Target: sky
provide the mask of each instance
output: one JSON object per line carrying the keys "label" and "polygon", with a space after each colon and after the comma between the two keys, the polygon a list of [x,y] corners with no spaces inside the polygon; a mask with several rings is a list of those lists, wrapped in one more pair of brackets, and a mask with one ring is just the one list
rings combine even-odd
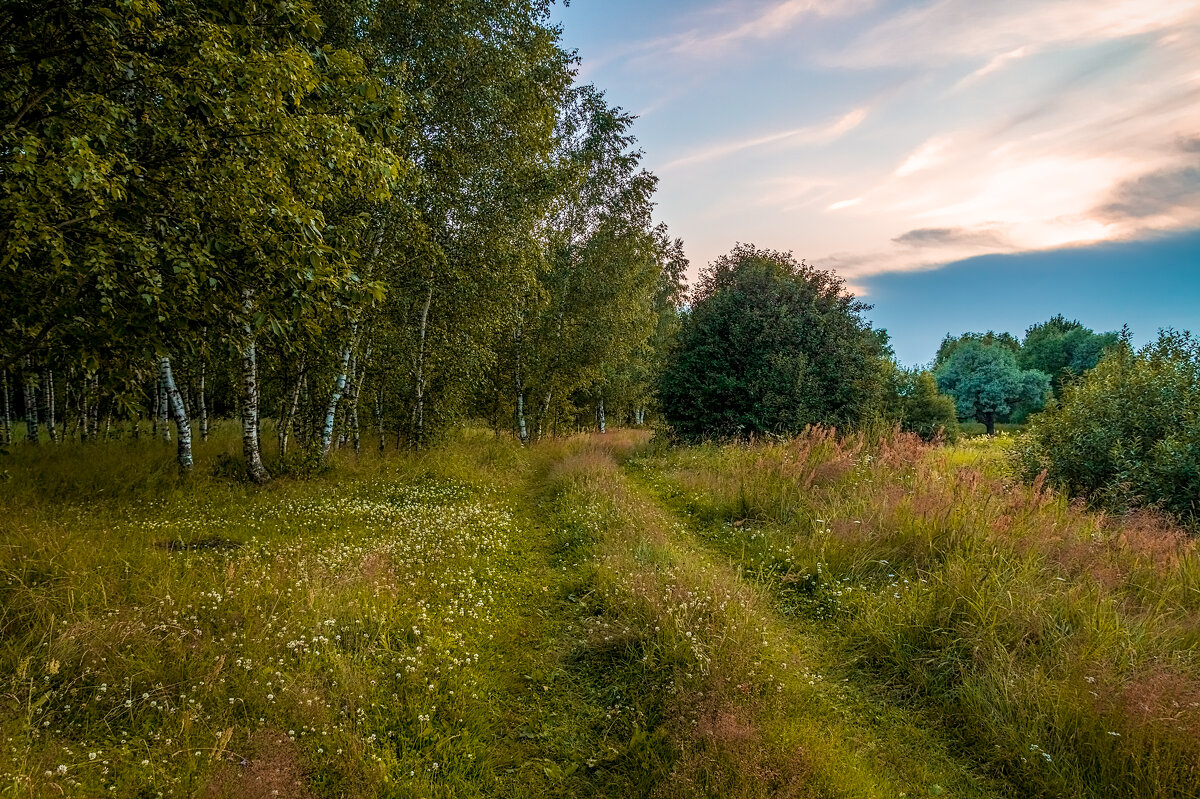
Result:
{"label": "sky", "polygon": [[741,241],[786,251],[839,274],[874,307],[867,317],[890,331],[899,360],[912,366],[930,359],[945,333],[994,328],[1021,334],[1029,325],[1060,312],[1100,331],[1129,324],[1140,342],[1165,326],[1200,331],[1200,66],[1200,0],[635,0],[577,0],[555,9],[566,47],[578,50],[580,78],[606,91],[609,102],[639,116],[634,129],[647,167],[659,176],[658,215],[684,241],[694,272]]}

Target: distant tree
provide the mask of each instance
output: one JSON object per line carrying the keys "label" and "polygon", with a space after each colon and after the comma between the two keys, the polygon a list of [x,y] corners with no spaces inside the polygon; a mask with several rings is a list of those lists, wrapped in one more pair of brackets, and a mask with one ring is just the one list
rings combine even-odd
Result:
{"label": "distant tree", "polygon": [[1057,315],[1046,322],[1032,326],[1027,330],[1018,355],[1018,364],[1025,369],[1035,369],[1051,375],[1055,397],[1060,396],[1063,384],[1072,377],[1077,376],[1096,366],[1105,350],[1118,342],[1120,335],[1116,332],[1097,334],[1077,321],[1068,321],[1061,315]]}
{"label": "distant tree", "polygon": [[1045,470],[1051,482],[1072,494],[1081,495],[1118,511],[1140,505],[1156,506],[1194,523],[1200,521],[1200,341],[1189,334],[1162,330],[1157,340],[1136,353],[1126,337],[1108,350],[1094,369],[1064,386],[1061,402],[1035,418],[1019,450],[1021,466],[1029,478]]}
{"label": "distant tree", "polygon": [[860,314],[869,307],[856,300],[836,275],[796,261],[790,253],[758,249],[748,243],[717,259],[701,274],[690,312],[684,317],[677,346],[667,361],[660,383],[660,398],[666,418],[680,435],[688,439],[741,437],[756,433],[796,434],[809,424],[853,425],[877,411],[883,381],[881,340]]}
{"label": "distant tree", "polygon": [[1019,353],[1021,346],[1020,342],[1008,332],[997,333],[990,330],[985,333],[970,332],[964,333],[957,337],[947,334],[941,343],[935,358],[934,367],[935,371],[941,367],[953,354],[960,346],[972,342],[978,343],[988,347],[997,346],[1015,354]]}
{"label": "distant tree", "polygon": [[901,368],[890,362],[887,369],[886,390],[884,400],[884,415],[888,420],[899,423],[903,431],[915,433],[928,442],[940,436],[953,441],[959,434],[956,405],[953,398],[939,392],[936,381],[932,373],[926,370],[910,370]]}
{"label": "distant tree", "polygon": [[1022,370],[1018,365],[1015,353],[1006,346],[989,346],[980,341],[965,341],[957,345],[952,353],[937,369],[935,373],[938,389],[954,398],[959,418],[972,418],[984,424],[989,435],[994,435],[996,419],[1010,413],[1015,403],[1025,403],[1036,410],[1042,407],[1050,389],[1050,376],[1035,370]]}

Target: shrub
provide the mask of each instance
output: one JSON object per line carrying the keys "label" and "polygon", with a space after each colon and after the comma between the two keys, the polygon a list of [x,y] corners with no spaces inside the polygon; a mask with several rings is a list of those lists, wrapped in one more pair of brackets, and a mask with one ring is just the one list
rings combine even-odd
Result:
{"label": "shrub", "polygon": [[845,426],[858,423],[877,412],[883,380],[881,339],[860,314],[869,307],[857,301],[837,276],[796,261],[791,254],[741,245],[715,261],[701,275],[692,309],[684,319],[678,341],[660,379],[660,397],[666,419],[683,439],[740,438],[762,433],[794,434],[813,424]]}
{"label": "shrub", "polygon": [[892,367],[888,376],[884,405],[884,415],[888,420],[898,422],[903,431],[918,434],[925,442],[940,437],[954,442],[960,431],[957,419],[955,402],[952,397],[939,393],[935,378],[931,372]]}
{"label": "shrub", "polygon": [[1158,340],[1135,352],[1126,342],[1110,350],[1091,372],[1064,387],[1062,401],[1035,419],[1017,451],[1022,471],[1031,477],[1044,470],[1052,484],[1118,511],[1142,505],[1156,506],[1192,524],[1200,520],[1200,341],[1186,332],[1161,331]]}

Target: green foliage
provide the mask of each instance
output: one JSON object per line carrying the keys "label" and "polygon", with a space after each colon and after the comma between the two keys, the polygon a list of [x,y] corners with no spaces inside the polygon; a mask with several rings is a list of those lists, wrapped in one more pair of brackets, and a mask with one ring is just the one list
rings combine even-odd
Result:
{"label": "green foliage", "polygon": [[532,282],[513,285],[508,327],[496,345],[503,363],[493,387],[499,408],[510,412],[522,439],[534,439],[554,431],[590,426],[601,406],[645,406],[649,371],[653,366],[653,336],[662,319],[663,303],[672,300],[663,285],[664,270],[673,268],[680,277],[687,264],[679,241],[671,242],[664,226],[654,226],[651,215],[656,178],[641,167],[641,154],[630,131],[634,118],[620,109],[609,106],[602,93],[589,85],[573,90],[556,129],[555,177],[561,183],[544,228],[541,268]]}
{"label": "green foliage", "polygon": [[1200,516],[1200,342],[1190,334],[1163,330],[1156,341],[1135,352],[1126,341],[1110,349],[1094,369],[1064,387],[1061,402],[1034,419],[1019,453],[1023,470],[1030,479],[1044,469],[1052,482],[1067,491],[1118,509],[1150,504],[1195,523]]}
{"label": "green foliage", "polygon": [[985,333],[968,332],[956,337],[947,334],[941,343],[935,357],[934,370],[939,369],[954,353],[961,346],[972,343],[976,343],[988,347],[996,346],[1015,354],[1019,353],[1021,345],[1019,341],[1009,333],[1005,332],[997,333],[990,330]]}
{"label": "green foliage", "polygon": [[664,264],[687,261],[651,215],[656,178],[641,167],[628,116],[591,86],[573,87],[573,66],[544,0],[465,0],[452,5],[360,0],[250,0],[235,7],[223,0],[43,4],[19,1],[0,6],[5,81],[0,90],[0,303],[0,368],[33,374],[58,371],[59,387],[31,394],[86,422],[72,427],[83,441],[100,429],[123,432],[157,403],[151,358],[169,354],[194,420],[198,403],[209,399],[213,415],[247,409],[246,463],[259,461],[253,409],[278,419],[279,449],[310,446],[332,417],[337,439],[358,447],[362,427],[419,449],[474,412],[500,418],[521,397],[536,427],[571,426],[606,398],[643,418],[659,348],[669,337],[659,281]]}
{"label": "green foliage", "polygon": [[953,441],[958,437],[959,429],[954,399],[940,392],[933,374],[925,370],[910,370],[901,368],[889,362],[886,369],[886,387],[883,403],[885,419],[897,421],[904,432],[917,433],[923,440],[930,441],[940,437]]}
{"label": "green foliage", "polygon": [[[1186,624],[1200,609],[1200,547],[1165,519],[1146,513],[1125,519],[1083,510],[1068,497],[991,474],[1002,442],[974,439],[956,447],[928,447],[908,437],[878,440],[813,431],[797,440],[675,450],[645,466],[659,492],[689,517],[699,541],[771,590],[793,627],[820,640],[813,648],[846,670],[825,673],[843,686],[868,685],[871,705],[881,717],[893,701],[924,730],[940,729],[973,773],[991,776],[985,795],[1011,797],[1159,797],[1194,793],[1200,742],[1195,631]],[[969,788],[937,780],[950,796],[966,795]],[[914,758],[924,761],[936,748],[931,745]]]}
{"label": "green foliage", "polygon": [[1096,366],[1105,350],[1118,343],[1119,334],[1115,332],[1097,334],[1077,321],[1067,321],[1061,314],[1043,323],[1032,326],[1027,330],[1018,355],[1018,364],[1024,369],[1035,369],[1051,376],[1053,389],[1056,397],[1061,396],[1062,385],[1073,377],[1077,377]]}
{"label": "green foliage", "polygon": [[966,340],[954,347],[950,355],[937,368],[935,375],[939,390],[953,398],[960,418],[976,420],[985,424],[989,435],[993,433],[997,418],[1008,414],[1017,403],[1024,403],[1034,408],[1040,408],[1050,390],[1050,376],[1035,370],[1023,370],[1018,366],[1015,353],[1007,346],[988,345],[979,340]]}
{"label": "green foliage", "polygon": [[678,343],[660,379],[659,394],[665,415],[678,434],[688,439],[744,437],[760,433],[790,434],[813,424],[850,425],[863,421],[876,410],[883,382],[881,341],[860,314],[868,308],[845,291],[843,282],[833,274],[796,261],[791,254],[741,245],[711,264],[702,274],[690,309],[683,321]]}
{"label": "green foliage", "polygon": [[[0,105],[7,109],[0,140],[0,294],[6,326],[0,360],[7,366],[20,356],[53,348],[61,363],[123,371],[137,356],[196,346],[177,337],[208,323],[220,329],[282,325],[349,288],[354,253],[345,240],[356,220],[332,227],[323,210],[333,198],[370,202],[386,198],[410,171],[410,164],[380,140],[378,123],[393,124],[401,112],[357,56],[320,42],[322,21],[306,2],[228,4],[183,0],[169,3],[6,4],[0,18],[9,45]],[[243,305],[242,291],[257,286],[256,305]]]}

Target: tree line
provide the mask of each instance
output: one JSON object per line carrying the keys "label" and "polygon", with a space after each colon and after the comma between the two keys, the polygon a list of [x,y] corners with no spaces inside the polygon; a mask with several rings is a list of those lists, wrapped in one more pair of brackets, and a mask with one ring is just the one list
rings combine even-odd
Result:
{"label": "tree line", "polygon": [[656,178],[641,166],[629,115],[609,104],[600,90],[575,82],[574,61],[549,19],[549,0],[465,0],[448,5],[386,0],[53,0],[0,6],[0,186],[0,299],[5,327],[0,343],[5,441],[12,439],[12,419],[25,418],[27,440],[175,434],[180,468],[192,469],[191,429],[207,437],[210,417],[240,418],[247,476],[264,483],[261,418],[274,417],[280,455],[319,463],[339,441],[358,448],[365,429],[383,446],[420,447],[465,415],[487,418],[526,441],[616,413],[642,421],[651,402],[651,378],[683,297],[686,263],[681,244],[651,218]]}

